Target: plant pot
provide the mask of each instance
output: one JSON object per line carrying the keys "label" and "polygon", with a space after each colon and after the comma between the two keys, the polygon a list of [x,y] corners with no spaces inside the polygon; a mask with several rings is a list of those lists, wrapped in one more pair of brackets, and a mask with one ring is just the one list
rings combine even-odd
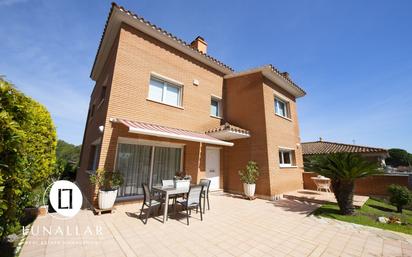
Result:
{"label": "plant pot", "polygon": [[48,212],[48,206],[46,205],[42,205],[44,206],[36,207],[27,207],[24,209],[25,213],[26,216],[31,217],[43,216],[47,214]]}
{"label": "plant pot", "polygon": [[37,217],[38,213],[38,208],[36,207],[28,207],[24,208],[25,215],[29,217]]}
{"label": "plant pot", "polygon": [[113,190],[99,190],[98,201],[98,203],[99,209],[105,210],[103,209],[110,209],[112,208],[117,197],[117,189]]}
{"label": "plant pot", "polygon": [[38,209],[38,215],[41,216],[45,216],[48,212],[48,206],[46,205],[42,205],[44,206],[40,206]]}
{"label": "plant pot", "polygon": [[174,180],[174,184],[175,188],[189,188],[190,186],[190,180]]}
{"label": "plant pot", "polygon": [[243,183],[244,192],[247,197],[253,197],[255,193],[256,184],[251,184]]}

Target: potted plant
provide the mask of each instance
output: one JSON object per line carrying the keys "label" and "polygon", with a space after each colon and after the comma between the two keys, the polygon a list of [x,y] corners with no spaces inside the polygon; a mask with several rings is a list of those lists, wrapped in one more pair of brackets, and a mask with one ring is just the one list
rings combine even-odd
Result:
{"label": "potted plant", "polygon": [[244,170],[239,171],[240,179],[242,183],[243,181],[243,186],[245,195],[249,198],[253,198],[255,193],[256,183],[257,180],[259,175],[259,169],[257,163],[253,161],[249,161]]}
{"label": "potted plant", "polygon": [[96,173],[90,176],[90,180],[93,185],[98,185],[99,189],[98,198],[98,205],[101,210],[107,209],[111,209],[113,206],[117,196],[118,189],[123,183],[123,178],[120,172],[109,172],[104,170],[98,169]]}
{"label": "potted plant", "polygon": [[190,187],[191,177],[190,175],[183,175],[185,174],[181,171],[176,172],[176,173],[174,177],[174,185],[176,188],[189,187]]}
{"label": "potted plant", "polygon": [[47,214],[48,206],[44,204],[43,198],[42,200],[43,195],[47,196],[47,194],[44,194],[45,186],[42,184],[38,186],[31,189],[33,190],[28,194],[26,196],[27,203],[27,207],[25,207],[25,213],[30,217],[32,217],[43,216]]}

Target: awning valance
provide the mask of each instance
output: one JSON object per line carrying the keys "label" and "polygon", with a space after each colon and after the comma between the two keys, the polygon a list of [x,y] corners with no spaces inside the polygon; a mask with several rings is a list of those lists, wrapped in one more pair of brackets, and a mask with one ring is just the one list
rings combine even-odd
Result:
{"label": "awning valance", "polygon": [[129,128],[129,133],[135,133],[160,137],[175,139],[197,142],[200,142],[210,144],[226,146],[233,146],[233,143],[224,141],[203,133],[190,131],[176,128],[172,128],[159,125],[141,122],[115,118],[111,118],[111,121],[115,123],[119,123],[123,124]]}

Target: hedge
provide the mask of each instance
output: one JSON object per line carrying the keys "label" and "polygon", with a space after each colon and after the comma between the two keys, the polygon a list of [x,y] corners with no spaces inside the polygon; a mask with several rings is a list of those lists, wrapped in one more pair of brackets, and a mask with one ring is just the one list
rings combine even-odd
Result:
{"label": "hedge", "polygon": [[51,176],[57,172],[56,167],[56,130],[50,115],[45,107],[24,94],[18,90],[10,83],[0,77],[0,238],[2,239],[9,234],[17,231],[20,227],[19,221],[24,214],[24,208],[30,203],[31,193],[40,186],[44,186],[49,180]]}

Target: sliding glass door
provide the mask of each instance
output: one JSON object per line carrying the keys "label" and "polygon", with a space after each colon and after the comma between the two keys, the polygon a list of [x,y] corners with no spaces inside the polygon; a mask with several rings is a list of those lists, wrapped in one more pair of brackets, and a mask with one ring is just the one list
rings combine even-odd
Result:
{"label": "sliding glass door", "polygon": [[154,152],[153,172],[152,175],[152,185],[156,186],[162,184],[162,180],[167,179],[171,179],[175,176],[176,172],[180,171],[181,165],[180,167],[181,157],[181,148],[155,147]]}
{"label": "sliding glass door", "polygon": [[123,184],[118,192],[118,196],[130,196],[134,195],[143,194],[142,183],[149,183],[150,175],[150,171],[152,148],[151,146],[142,145],[124,144],[118,144],[117,166],[117,171],[122,173],[124,180]]}
{"label": "sliding glass door", "polygon": [[116,163],[116,171],[120,172],[124,177],[124,182],[118,192],[118,196],[123,197],[128,196],[143,195],[142,183],[147,183],[151,185],[161,185],[161,181],[164,179],[173,179],[175,173],[181,170],[182,148],[144,145],[134,144],[126,144],[120,143],[118,147]]}

